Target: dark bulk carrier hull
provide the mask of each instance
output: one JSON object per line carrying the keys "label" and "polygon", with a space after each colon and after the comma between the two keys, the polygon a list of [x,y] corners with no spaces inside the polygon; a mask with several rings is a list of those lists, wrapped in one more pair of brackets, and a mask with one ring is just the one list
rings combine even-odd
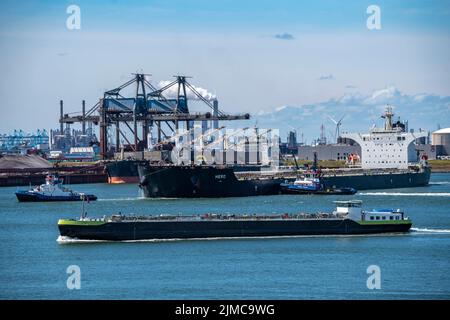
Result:
{"label": "dark bulk carrier hull", "polygon": [[127,183],[139,183],[139,176],[137,166],[142,161],[136,160],[121,160],[117,161],[106,162],[105,168],[106,166],[106,171],[108,175],[108,183],[116,184]]}
{"label": "dark bulk carrier hull", "polygon": [[329,175],[322,178],[325,187],[336,188],[341,188],[349,186],[358,190],[378,189],[401,188],[416,187],[425,186],[429,184],[431,172],[431,168],[427,166],[419,169],[418,171],[405,171],[393,170],[385,172],[379,172],[367,170],[361,173],[338,175],[333,176]]}
{"label": "dark bulk carrier hull", "polygon": [[155,167],[144,165],[139,165],[138,169],[140,176],[140,186],[144,192],[144,197],[235,197],[246,196],[269,195],[278,194],[280,191],[280,184],[284,179],[269,177],[265,178],[259,174],[259,178],[249,178],[237,179],[233,167],[192,166],[177,166]]}
{"label": "dark bulk carrier hull", "polygon": [[[287,178],[279,176],[264,176],[260,174],[249,174],[247,179],[238,179],[232,167],[198,166],[176,166],[154,167],[146,165],[139,165],[138,170],[141,182],[140,187],[144,190],[144,197],[229,197],[280,194],[280,184],[295,179],[295,173],[291,172]],[[351,187],[358,190],[399,188],[425,186],[429,183],[431,167],[425,167],[415,171],[400,171],[392,170],[388,172],[372,171],[367,170],[358,172],[323,176],[322,180],[325,188],[342,188]],[[280,175],[286,176],[286,172]]]}

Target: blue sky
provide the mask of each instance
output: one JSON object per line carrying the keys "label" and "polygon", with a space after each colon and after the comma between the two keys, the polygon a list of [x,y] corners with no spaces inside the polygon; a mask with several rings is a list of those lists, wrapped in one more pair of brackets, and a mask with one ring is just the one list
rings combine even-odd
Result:
{"label": "blue sky", "polygon": [[212,31],[229,31],[242,32],[256,30],[269,30],[285,27],[294,30],[338,30],[355,31],[363,28],[366,19],[365,10],[371,4],[377,4],[383,11],[383,24],[391,29],[406,31],[430,31],[447,32],[450,27],[449,17],[450,13],[449,1],[425,1],[421,0],[403,1],[396,0],[380,1],[349,0],[345,1],[332,0],[310,1],[286,0],[277,1],[269,0],[251,0],[243,1],[225,0],[221,1],[199,0],[172,0],[148,1],[131,0],[87,1],[6,1],[1,2],[2,27],[10,24],[27,28],[38,22],[41,28],[45,27],[62,30],[65,26],[59,22],[66,20],[62,13],[68,5],[75,4],[81,7],[84,15],[86,28],[115,31],[125,30],[134,31],[141,27],[162,30],[187,30],[199,32]]}
{"label": "blue sky", "polygon": [[[0,1],[0,95],[2,99],[0,123],[0,133],[17,128],[28,130],[57,127],[58,100],[65,99],[68,112],[77,110],[83,98],[92,106],[105,90],[112,88],[127,80],[131,73],[140,70],[153,74],[152,82],[168,80],[175,74],[188,74],[194,77],[191,82],[216,94],[223,109],[230,112],[249,112],[253,114],[267,114],[283,106],[295,106],[303,113],[302,105],[334,106],[326,103],[351,94],[369,95],[375,91],[395,86],[403,95],[412,97],[421,94],[444,98],[450,95],[450,1],[225,1],[114,1]],[[81,30],[67,30],[66,25],[66,7],[76,3],[81,9]],[[366,26],[367,6],[375,4],[381,8],[381,30],[368,30]],[[443,126],[450,126],[449,110],[444,101],[441,114],[416,126],[434,128],[438,122]],[[370,119],[362,120],[361,127],[370,125]],[[327,110],[333,115],[338,110]]]}

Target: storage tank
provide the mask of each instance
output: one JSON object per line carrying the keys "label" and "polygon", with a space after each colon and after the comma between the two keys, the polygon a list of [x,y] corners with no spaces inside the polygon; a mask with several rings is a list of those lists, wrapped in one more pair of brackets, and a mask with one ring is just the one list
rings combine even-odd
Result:
{"label": "storage tank", "polygon": [[436,148],[436,155],[439,156],[444,156],[450,155],[450,128],[445,128],[436,131],[432,133],[432,145],[437,147]]}

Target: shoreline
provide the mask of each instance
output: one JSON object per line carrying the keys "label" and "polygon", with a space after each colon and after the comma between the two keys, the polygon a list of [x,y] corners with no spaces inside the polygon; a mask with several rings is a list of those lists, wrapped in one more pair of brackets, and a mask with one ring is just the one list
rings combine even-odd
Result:
{"label": "shoreline", "polygon": [[439,168],[435,169],[432,168],[431,173],[450,173],[450,168],[441,168],[443,169]]}

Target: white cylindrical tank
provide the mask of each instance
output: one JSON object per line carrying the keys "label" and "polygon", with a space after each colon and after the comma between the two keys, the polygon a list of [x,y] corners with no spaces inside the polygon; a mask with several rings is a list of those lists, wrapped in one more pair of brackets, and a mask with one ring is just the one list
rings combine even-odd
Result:
{"label": "white cylindrical tank", "polygon": [[445,128],[436,131],[432,133],[432,145],[450,145],[450,128]]}

